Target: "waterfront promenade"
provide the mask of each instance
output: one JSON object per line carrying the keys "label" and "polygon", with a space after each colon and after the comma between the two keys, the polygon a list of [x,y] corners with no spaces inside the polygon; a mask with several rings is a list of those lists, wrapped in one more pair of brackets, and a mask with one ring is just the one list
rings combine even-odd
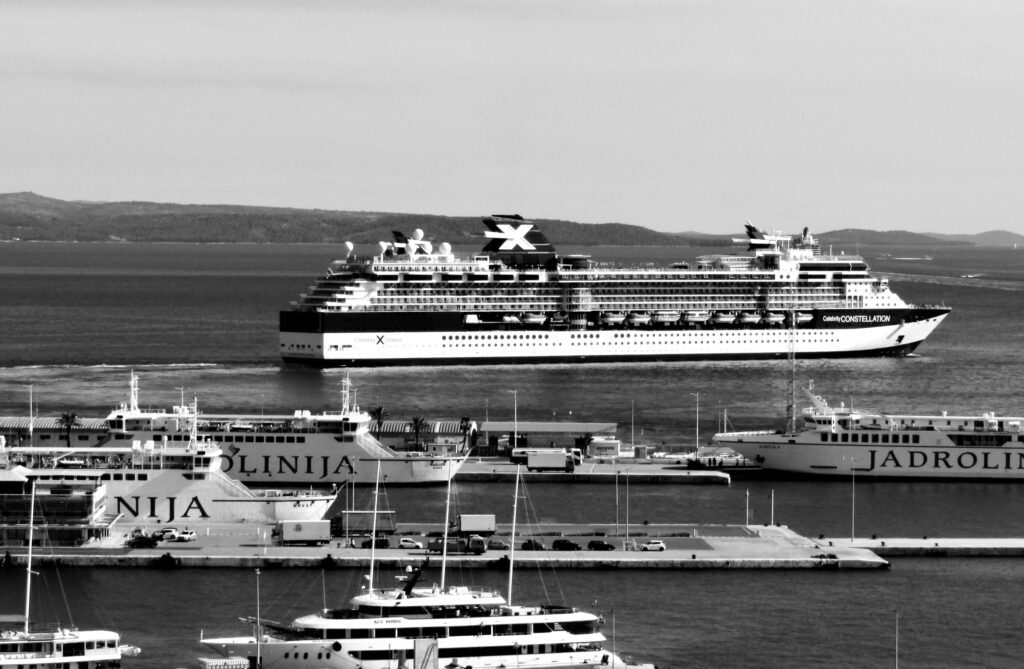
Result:
{"label": "waterfront promenade", "polygon": [[[855,569],[888,568],[888,562],[866,548],[854,546],[823,547],[822,542],[803,537],[783,526],[705,525],[632,525],[629,529],[611,524],[579,525],[559,524],[535,526],[516,538],[515,562],[519,566],[585,569]],[[368,567],[372,551],[359,547],[364,538],[335,538],[322,546],[283,546],[272,541],[271,526],[240,524],[213,524],[196,528],[198,536],[195,542],[161,542],[156,548],[125,549],[126,535],[116,533],[104,540],[73,548],[37,549],[36,561],[87,566],[188,567]],[[422,549],[400,549],[392,547],[373,551],[378,566],[399,568],[420,563],[429,555],[432,563],[440,565],[441,556]],[[464,568],[507,568],[510,550],[489,550],[481,555],[449,554],[448,564]],[[395,546],[399,537],[408,537],[427,545],[429,533],[440,531],[440,527],[399,524],[390,544]],[[583,549],[567,551],[550,550],[555,538],[575,541]],[[665,542],[665,551],[640,551],[642,544],[653,538]],[[587,551],[588,542],[597,539],[613,545],[615,550]],[[521,550],[521,545],[529,539],[544,542],[548,550]],[[500,526],[493,539],[510,545],[510,528]],[[25,547],[7,547],[15,564],[24,559]]]}

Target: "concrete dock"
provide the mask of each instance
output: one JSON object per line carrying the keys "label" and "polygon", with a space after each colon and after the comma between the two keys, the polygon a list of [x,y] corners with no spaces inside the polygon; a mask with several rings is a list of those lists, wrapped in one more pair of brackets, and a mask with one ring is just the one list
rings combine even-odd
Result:
{"label": "concrete dock", "polygon": [[856,538],[852,540],[848,538],[839,538],[819,539],[815,541],[830,550],[837,548],[858,548],[868,550],[880,556],[896,557],[1024,557],[1024,538],[934,538],[930,537],[914,538]]}
{"label": "concrete dock", "polygon": [[[823,546],[821,541],[808,539],[783,526],[708,525],[663,525],[631,526],[628,534],[621,525],[538,525],[516,537],[515,565],[581,569],[884,569],[890,564],[867,548],[852,546]],[[283,546],[272,543],[269,526],[239,524],[194,526],[199,536],[195,542],[163,542],[151,549],[124,549],[125,535],[114,536],[82,547],[36,550],[34,561],[84,566],[284,568],[289,567],[367,568],[371,551],[339,538],[323,546]],[[481,555],[448,555],[448,564],[455,567],[507,569],[510,550],[491,550]],[[400,568],[421,563],[428,554],[427,550],[391,548],[375,550],[376,565],[385,568]],[[393,547],[400,537],[410,537],[427,545],[426,526],[399,524],[397,533],[390,539]],[[582,550],[560,551],[550,550],[555,539],[569,539],[581,545]],[[664,541],[665,551],[640,551],[642,544],[652,538]],[[587,551],[587,544],[595,538],[614,545],[614,550]],[[522,543],[529,539],[543,541],[549,550],[521,550]],[[25,547],[6,547],[14,564],[25,560]],[[511,544],[510,529],[501,527],[492,539]],[[440,554],[429,554],[433,564],[440,564]]]}
{"label": "concrete dock", "polygon": [[[521,468],[521,479],[531,483],[543,482],[556,483],[598,483],[613,484],[617,477],[623,482],[627,476],[631,483],[694,484],[730,485],[731,475],[723,471],[691,469],[683,462],[626,459],[618,461],[587,460],[577,466],[573,472],[529,472],[524,464]],[[454,478],[459,482],[469,482],[514,481],[517,474],[517,466],[503,459],[489,458],[471,458],[465,463]]]}

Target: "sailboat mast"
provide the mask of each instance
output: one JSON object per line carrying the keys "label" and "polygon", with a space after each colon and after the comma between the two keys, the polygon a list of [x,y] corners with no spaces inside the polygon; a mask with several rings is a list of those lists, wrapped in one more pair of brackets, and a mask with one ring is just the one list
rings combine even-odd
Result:
{"label": "sailboat mast", "polygon": [[448,479],[446,493],[446,501],[444,526],[442,536],[442,550],[441,579],[440,584],[443,592],[446,582],[446,567],[447,559],[448,537],[449,519],[452,477],[450,470],[452,460],[448,460],[447,466],[448,468],[447,477]]}
{"label": "sailboat mast", "polygon": [[372,593],[374,588],[374,575],[375,553],[377,541],[377,526],[378,504],[380,477],[380,461],[378,458],[374,494],[374,501],[372,525],[370,545],[371,549],[369,577],[369,592]]}
{"label": "sailboat mast", "polygon": [[510,606],[512,603],[513,577],[513,570],[516,535],[517,507],[518,507],[518,494],[520,479],[521,465],[517,465],[516,474],[514,498],[511,535],[509,561],[508,586],[508,592],[506,600]]}
{"label": "sailboat mast", "polygon": [[26,571],[25,605],[24,622],[24,632],[28,635],[30,624],[30,612],[31,590],[32,567],[34,534],[34,510],[35,488],[35,480],[33,480],[31,486],[30,509],[28,540],[28,547]]}

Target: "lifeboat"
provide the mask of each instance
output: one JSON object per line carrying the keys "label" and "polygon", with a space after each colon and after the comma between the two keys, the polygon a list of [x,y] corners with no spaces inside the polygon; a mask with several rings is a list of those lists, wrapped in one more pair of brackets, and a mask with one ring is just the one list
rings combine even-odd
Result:
{"label": "lifeboat", "polygon": [[651,317],[649,313],[645,312],[630,312],[627,318],[628,323],[632,325],[646,325],[650,323]]}
{"label": "lifeboat", "polygon": [[520,324],[521,322],[518,316],[511,314],[507,314],[502,317],[502,322],[506,324]]}
{"label": "lifeboat", "polygon": [[543,313],[531,312],[523,314],[521,318],[523,323],[534,325],[538,325],[543,324],[547,320],[547,316]]}
{"label": "lifeboat", "polygon": [[693,311],[686,311],[684,319],[689,323],[706,323],[711,317],[711,312],[704,310],[697,310]]}
{"label": "lifeboat", "polygon": [[681,317],[681,313],[676,310],[665,310],[661,311],[657,311],[653,316],[653,322],[661,324],[676,323]]}
{"label": "lifeboat", "polygon": [[759,313],[749,312],[742,312],[739,317],[739,323],[744,324],[750,325],[759,323],[761,319],[761,315]]}
{"label": "lifeboat", "polygon": [[625,313],[619,312],[602,312],[601,319],[602,323],[609,325],[617,325],[623,323],[626,317]]}
{"label": "lifeboat", "polygon": [[802,324],[810,322],[813,318],[813,314],[798,312],[796,315],[796,319],[798,324]]}
{"label": "lifeboat", "polygon": [[716,324],[730,324],[734,323],[737,317],[734,313],[728,312],[716,312],[712,317],[712,322]]}
{"label": "lifeboat", "polygon": [[770,325],[776,325],[780,324],[784,322],[786,317],[785,314],[769,312],[764,315],[763,320],[766,323]]}

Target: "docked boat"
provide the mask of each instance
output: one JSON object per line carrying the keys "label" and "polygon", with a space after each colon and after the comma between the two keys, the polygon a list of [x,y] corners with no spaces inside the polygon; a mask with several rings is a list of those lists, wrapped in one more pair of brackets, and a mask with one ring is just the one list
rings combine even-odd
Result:
{"label": "docked boat", "polygon": [[[91,500],[91,507],[85,510],[85,521],[101,526],[111,523],[116,519],[144,523],[227,523],[248,522],[268,524],[284,521],[322,520],[340,493],[320,493],[312,491],[253,490],[222,472],[222,449],[211,440],[200,440],[193,419],[188,430],[189,441],[174,441],[167,439],[134,440],[126,447],[110,444],[93,447],[4,447],[0,455],[10,476],[30,481],[50,495],[79,495]],[[198,415],[194,403],[190,415]]]}
{"label": "docked boat", "polygon": [[[138,399],[138,377],[132,374],[128,401],[107,416],[108,430],[113,444],[129,444],[135,441],[147,441],[176,443],[188,441],[190,425],[197,424],[200,441],[213,440],[222,447],[220,459],[225,474],[248,485],[269,486],[326,486],[348,483],[371,486],[378,460],[389,485],[443,484],[457,472],[464,460],[465,441],[458,448],[440,449],[436,452],[400,452],[381,443],[371,433],[372,417],[353,402],[351,383],[347,377],[342,381],[340,409],[313,413],[307,410],[296,410],[290,415],[248,415],[204,413],[197,416],[188,405],[175,406],[169,411],[161,409],[140,409]],[[476,429],[471,422],[466,422],[465,438]]]}
{"label": "docked boat", "polygon": [[[561,604],[521,605],[511,603],[512,574],[515,549],[509,555],[509,592],[507,598],[495,590],[477,587],[446,585],[443,553],[440,585],[419,586],[429,558],[408,573],[402,586],[375,588],[372,555],[370,572],[360,592],[351,599],[347,608],[326,609],[298,618],[286,626],[255,619],[255,633],[249,636],[200,639],[204,645],[226,656],[246,658],[255,663],[259,656],[262,668],[311,667],[330,669],[390,669],[396,667],[415,667],[419,669],[496,669],[500,667],[529,667],[537,669],[569,669],[600,666],[615,669],[657,669],[652,664],[638,664],[605,647],[607,639],[601,631],[602,617]],[[442,546],[447,546],[446,537],[442,537]]]}
{"label": "docked boat", "polygon": [[[115,669],[122,666],[122,658],[139,656],[140,648],[121,643],[120,635],[115,631],[71,628],[54,625],[46,627],[33,624],[31,613],[31,586],[33,573],[33,561],[35,513],[35,491],[33,486],[29,495],[31,499],[28,527],[24,616],[0,616],[0,667],[23,669],[54,669],[58,667],[73,667],[77,669]],[[21,623],[20,629],[4,627],[15,623]]]}
{"label": "docked boat", "polygon": [[[816,239],[806,232],[793,236],[769,233],[747,224],[747,252],[700,257],[694,266],[682,264],[661,268],[609,268],[596,266],[587,255],[559,255],[536,224],[519,216],[490,216],[483,220],[488,241],[481,254],[457,256],[449,243],[429,244],[418,230],[411,239],[397,233],[393,242],[380,242],[378,253],[357,256],[351,247],[291,307],[279,313],[279,352],[285,362],[313,366],[345,366],[586,362],[726,358],[771,358],[787,354],[791,339],[763,315],[796,311],[816,315],[799,328],[792,344],[799,358],[911,354],[949,314],[948,307],[909,305],[892,292],[886,278],[873,276],[860,256],[823,254]],[[565,312],[567,321],[536,324],[503,318],[508,314]],[[755,323],[742,316],[733,322],[714,324],[701,316],[721,309],[726,303],[730,312],[761,315]],[[628,338],[617,332],[631,312],[654,314],[648,323],[635,325]],[[698,338],[690,332],[697,324],[703,328]],[[669,320],[676,311],[689,317]]]}
{"label": "docked boat", "polygon": [[834,408],[813,391],[813,382],[805,389],[812,405],[803,410],[803,423],[780,430],[725,432],[713,436],[714,443],[732,448],[765,469],[802,475],[823,476],[862,476],[895,478],[964,479],[1024,479],[1024,432],[1021,428],[1024,417],[997,416],[993,412],[976,415],[924,414],[888,414],[862,411],[841,405]]}

